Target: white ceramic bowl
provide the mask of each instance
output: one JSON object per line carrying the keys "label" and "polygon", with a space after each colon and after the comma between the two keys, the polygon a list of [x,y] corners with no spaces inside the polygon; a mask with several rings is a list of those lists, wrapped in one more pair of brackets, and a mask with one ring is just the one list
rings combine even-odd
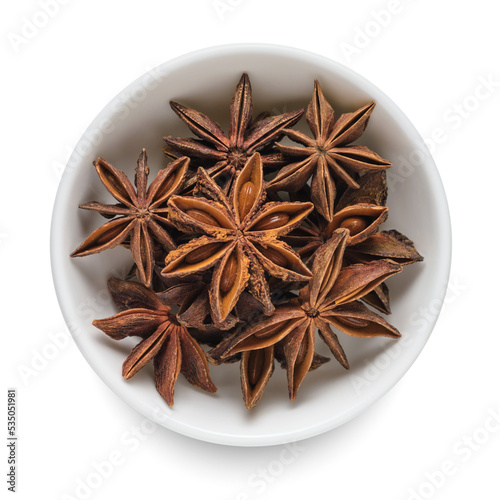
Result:
{"label": "white ceramic bowl", "polygon": [[[437,169],[420,136],[401,110],[374,85],[344,66],[318,55],[287,47],[247,44],[222,46],[194,52],[163,64],[132,83],[104,108],[82,136],[66,167],[56,198],[52,222],[51,249],[53,276],[60,305],[67,324],[81,352],[102,380],[117,394],[144,415],[172,430],[201,440],[232,445],[257,446],[285,443],[319,434],[350,420],[387,392],[406,372],[420,353],[432,330],[442,305],[449,273],[451,247],[450,222],[446,198]],[[352,338],[340,333],[340,339],[350,361],[351,371],[345,371],[334,360],[307,376],[294,403],[288,402],[285,371],[277,368],[259,405],[249,412],[243,404],[237,364],[211,368],[212,378],[219,390],[213,395],[194,389],[180,376],[176,387],[174,408],[169,408],[155,390],[151,367],[146,367],[131,380],[123,380],[120,366],[137,338],[114,342],[91,325],[92,319],[106,317],[116,312],[106,289],[107,277],[127,271],[131,263],[130,253],[122,247],[84,258],[70,259],[69,255],[90,232],[106,221],[96,213],[79,210],[77,204],[93,200],[114,202],[99,181],[92,163],[99,155],[132,177],[141,147],[146,147],[153,178],[157,170],[165,165],[162,151],[164,135],[191,136],[187,128],[169,107],[168,102],[173,99],[203,111],[227,127],[230,98],[242,72],[248,72],[251,80],[256,113],[267,109],[279,113],[307,105],[313,89],[313,79],[318,77],[324,92],[338,113],[352,111],[373,99],[378,103],[361,142],[393,162],[389,175],[389,219],[384,227],[398,229],[414,240],[425,261],[405,268],[403,272],[389,280],[393,313],[389,319],[402,333],[401,340]],[[320,347],[319,352],[328,356],[327,348]]]}

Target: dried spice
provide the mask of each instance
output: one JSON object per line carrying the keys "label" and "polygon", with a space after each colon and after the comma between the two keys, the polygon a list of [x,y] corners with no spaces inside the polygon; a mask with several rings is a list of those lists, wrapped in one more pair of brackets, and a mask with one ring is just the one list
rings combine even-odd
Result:
{"label": "dried spice", "polygon": [[396,338],[400,336],[399,332],[379,315],[371,311],[358,300],[364,296],[389,277],[401,271],[401,265],[389,260],[381,260],[369,264],[342,267],[343,257],[348,237],[348,230],[338,228],[327,242],[318,249],[315,256],[313,268],[313,277],[307,286],[301,289],[297,298],[289,303],[278,307],[271,316],[244,330],[239,334],[221,344],[210,352],[211,359],[220,359],[237,354],[267,348],[279,343],[283,352],[288,378],[289,398],[294,400],[301,383],[311,368],[314,356],[316,329],[339,363],[345,368],[349,367],[346,356],[331,326],[349,335],[366,338],[381,336]]}
{"label": "dried spice", "polygon": [[153,276],[154,258],[154,245],[155,241],[169,251],[177,246],[169,234],[166,201],[181,188],[189,163],[189,158],[183,157],[171,163],[160,172],[148,188],[147,181],[149,173],[146,151],[143,149],[137,162],[135,181],[135,188],[125,174],[104,160],[99,158],[94,164],[100,179],[106,188],[119,203],[114,205],[95,202],[81,204],[80,208],[99,212],[102,216],[113,219],[96,230],[72,253],[70,257],[80,257],[98,253],[104,250],[113,248],[127,240],[137,269],[137,277],[147,286],[151,286]]}
{"label": "dried spice", "polygon": [[[95,320],[93,324],[114,340],[136,336],[141,339],[123,364],[123,377],[130,378],[152,360],[157,390],[169,405],[173,404],[174,385],[181,372],[193,386],[209,392],[217,391],[209,376],[208,362],[215,366],[239,362],[242,394],[246,408],[253,408],[260,400],[277,365],[286,370],[289,398],[293,401],[307,374],[330,360],[315,351],[317,332],[341,366],[350,367],[336,332],[363,338],[382,336],[398,339],[400,332],[371,308],[390,314],[388,278],[401,272],[404,266],[423,260],[412,241],[399,231],[382,229],[389,216],[385,170],[392,164],[365,146],[354,144],[364,133],[375,105],[374,101],[354,112],[341,115],[335,122],[333,107],[327,102],[317,81],[305,116],[313,138],[293,129],[304,110],[273,116],[265,112],[253,119],[253,105],[249,76],[243,73],[232,99],[228,134],[206,115],[172,101],[171,107],[198,138],[186,139],[167,136],[164,154],[172,160],[147,187],[149,171],[145,149],[138,158],[134,185],[122,172],[100,158],[94,164],[102,182],[118,203],[114,205],[94,202],[79,205],[84,209],[96,211],[111,220],[95,231],[73,252],[72,257],[95,254],[118,245],[130,249],[134,263],[126,280],[110,279],[107,288],[120,312],[108,318]],[[304,147],[287,146],[278,142],[286,136]],[[205,354],[199,344],[207,344],[211,349]]]}
{"label": "dried spice", "polygon": [[[248,159],[256,152],[261,151],[281,138],[283,129],[294,125],[302,117],[303,109],[274,116],[265,116],[252,121],[253,103],[251,85],[248,75],[244,72],[237,86],[230,107],[230,123],[227,137],[219,124],[200,112],[173,101],[170,104],[175,113],[184,121],[189,128],[200,140],[168,136],[163,139],[167,143],[166,154],[179,154],[188,156],[199,162],[212,164],[207,168],[207,173],[222,184],[227,192],[236,173],[242,169]],[[263,154],[262,159],[264,165],[274,163],[276,154]],[[193,184],[189,182],[185,185],[189,187]]]}
{"label": "dried spice", "polygon": [[174,196],[169,200],[170,220],[180,231],[203,234],[167,254],[162,274],[173,277],[182,277],[214,268],[209,294],[213,320],[216,327],[224,322],[236,304],[242,292],[247,288],[262,305],[266,314],[270,314],[274,309],[266,279],[265,272],[286,281],[305,281],[311,276],[309,269],[303,264],[299,256],[286,244],[279,239],[299,224],[313,209],[312,203],[288,202],[274,202],[264,203],[263,173],[260,155],[256,152],[248,161],[236,179],[230,197],[226,196],[204,170],[200,168],[199,181],[201,191],[213,194],[213,199],[198,197]]}
{"label": "dried spice", "polygon": [[[407,265],[423,260],[410,239],[395,230],[388,230],[379,232],[380,226],[388,217],[388,210],[385,206],[387,199],[386,173],[382,171],[377,173],[369,173],[360,178],[358,188],[348,188],[338,202],[332,221],[329,223],[315,211],[312,220],[311,215],[304,223],[289,234],[285,240],[294,247],[298,248],[299,254],[307,264],[313,259],[315,251],[330,238],[334,230],[340,227],[348,228],[350,234],[347,242],[347,246],[344,256],[345,265],[360,263],[368,263],[378,259],[390,259],[402,265]],[[362,299],[383,313],[390,314],[389,292],[387,286],[382,283]]]}
{"label": "dried spice", "polygon": [[211,392],[216,392],[216,388],[210,379],[208,365],[203,351],[184,326],[179,325],[169,306],[163,303],[155,293],[139,283],[114,279],[109,279],[108,288],[115,303],[121,312],[111,317],[94,321],[93,325],[101,330],[114,340],[119,340],[131,336],[141,337],[141,341],[131,352],[123,364],[122,376],[128,380],[153,359],[156,389],[169,405],[173,406],[174,388],[179,373],[182,373],[191,384],[198,388]]}
{"label": "dried spice", "polygon": [[360,138],[366,128],[375,103],[372,102],[352,113],[343,114],[335,123],[333,108],[324,97],[319,82],[315,80],[313,96],[307,109],[306,118],[314,138],[292,129],[285,129],[284,132],[290,139],[303,145],[305,147],[294,147],[278,144],[277,146],[284,155],[298,161],[282,168],[273,180],[269,182],[267,189],[271,191],[296,191],[303,187],[311,177],[311,200],[320,214],[328,221],[332,221],[336,194],[336,179],[341,179],[350,187],[359,187],[351,173],[362,173],[378,171],[389,168],[392,164],[365,146],[350,144]]}

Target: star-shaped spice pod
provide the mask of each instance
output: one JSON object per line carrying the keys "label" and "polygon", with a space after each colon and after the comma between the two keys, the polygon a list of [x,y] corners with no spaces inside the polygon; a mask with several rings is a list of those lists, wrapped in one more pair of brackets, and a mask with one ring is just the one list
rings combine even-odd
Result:
{"label": "star-shaped spice pod", "polygon": [[190,159],[183,157],[170,163],[166,168],[161,170],[151,184],[147,187],[149,171],[145,149],[143,149],[138,158],[135,179],[135,188],[125,174],[100,157],[94,164],[100,179],[106,188],[119,203],[114,205],[92,202],[81,204],[80,208],[99,212],[102,216],[113,219],[97,229],[72,253],[70,257],[80,257],[98,253],[124,243],[130,248],[136,267],[137,275],[141,282],[150,287],[152,283],[154,264],[154,245],[155,241],[169,251],[177,246],[168,232],[168,211],[166,204],[169,198],[180,190],[189,164]]}
{"label": "star-shaped spice pod", "polygon": [[308,285],[300,290],[298,297],[287,304],[277,307],[272,316],[266,318],[223,342],[209,353],[209,358],[221,360],[233,355],[279,345],[283,353],[287,374],[290,400],[294,400],[301,383],[313,364],[316,329],[339,363],[345,368],[349,367],[346,356],[331,326],[351,336],[367,338],[378,336],[398,338],[401,333],[380,316],[370,310],[358,300],[364,296],[389,277],[401,271],[401,265],[389,260],[381,260],[364,265],[360,264],[342,268],[343,257],[349,233],[346,229],[338,229],[327,242],[317,250],[313,266],[313,276]]}
{"label": "star-shaped spice pod", "polygon": [[284,156],[301,160],[283,167],[267,186],[268,191],[282,191],[294,192],[303,187],[312,176],[311,187],[311,200],[320,214],[328,221],[332,220],[334,213],[334,204],[336,196],[336,179],[341,179],[350,187],[358,188],[358,184],[353,178],[352,173],[374,172],[389,168],[392,164],[364,146],[350,144],[362,136],[376,102],[372,102],[352,113],[343,114],[335,123],[333,108],[324,97],[317,79],[315,82],[313,96],[307,109],[306,118],[314,138],[309,137],[301,132],[290,129],[283,130],[285,134],[294,141],[304,145],[306,147],[293,147],[276,144]]}
{"label": "star-shaped spice pod", "polygon": [[216,388],[210,379],[208,365],[204,352],[185,327],[179,325],[169,306],[162,302],[156,294],[141,284],[111,278],[108,282],[108,288],[115,303],[121,312],[111,317],[94,321],[93,325],[101,330],[114,340],[120,340],[126,337],[135,336],[142,338],[141,342],[134,348],[123,364],[122,376],[128,380],[153,359],[154,364],[155,382],[157,390],[169,406],[173,405],[174,389],[179,373],[183,374],[190,383],[196,387],[211,392],[216,392]]}
{"label": "star-shaped spice pod", "polygon": [[[378,259],[390,259],[402,265],[407,265],[424,260],[416,249],[413,242],[404,235],[395,230],[379,231],[381,225],[387,218],[389,210],[386,206],[387,196],[386,173],[383,171],[364,175],[359,179],[359,188],[348,188],[338,202],[331,222],[329,223],[317,213],[311,214],[308,219],[285,238],[295,248],[306,263],[312,262],[315,252],[323,243],[329,239],[335,230],[341,227],[350,230],[344,257],[345,264],[368,263]],[[390,314],[389,292],[386,285],[382,283],[362,299],[385,314]]]}
{"label": "star-shaped spice pod", "polygon": [[[172,151],[178,154],[186,155],[200,161],[214,164],[207,168],[207,173],[223,185],[226,193],[230,187],[235,174],[242,169],[249,157],[280,139],[284,128],[293,126],[302,116],[304,109],[252,121],[253,105],[251,86],[248,75],[244,72],[237,86],[230,107],[230,122],[228,136],[225,135],[220,125],[202,113],[173,101],[169,102],[174,111],[201,140],[168,136],[163,138],[167,144],[166,153]],[[262,156],[263,164],[274,163],[275,155]],[[188,181],[185,187],[190,187],[194,183]]]}
{"label": "star-shaped spice pod", "polygon": [[312,275],[293,249],[279,239],[298,225],[313,209],[312,203],[288,202],[274,202],[264,203],[265,193],[263,186],[263,169],[260,155],[256,152],[247,162],[234,183],[228,198],[201,167],[198,176],[198,191],[210,198],[187,196],[174,196],[169,200],[170,220],[181,231],[202,235],[172,251],[166,257],[163,275],[172,277],[189,275],[214,268],[209,293],[213,320],[216,326],[223,323],[236,304],[242,292],[247,288],[263,306],[265,314],[271,314],[274,309],[265,272],[284,281],[307,281]]}

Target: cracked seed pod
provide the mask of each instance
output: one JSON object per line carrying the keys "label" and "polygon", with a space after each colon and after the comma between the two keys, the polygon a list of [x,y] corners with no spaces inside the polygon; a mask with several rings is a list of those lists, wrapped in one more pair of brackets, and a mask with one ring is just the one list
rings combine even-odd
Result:
{"label": "cracked seed pod", "polygon": [[[208,175],[219,183],[223,185],[223,191],[227,193],[239,171],[243,168],[249,158],[256,152],[261,152],[264,166],[274,167],[283,164],[283,159],[279,152],[269,151],[269,147],[282,138],[283,129],[293,126],[302,116],[304,109],[273,116],[261,115],[252,121],[253,108],[252,91],[249,76],[244,72],[237,86],[230,107],[230,124],[227,137],[219,125],[204,114],[173,101],[170,102],[171,108],[186,124],[189,128],[201,140],[177,138],[170,136],[164,137],[167,146],[164,152],[169,156],[187,155],[206,167]],[[195,181],[191,180],[186,183],[186,188],[192,188]]]}
{"label": "cracked seed pod", "polygon": [[311,275],[309,270],[294,251],[280,239],[300,224],[313,208],[311,203],[275,202],[264,203],[263,174],[260,156],[257,152],[249,160],[234,183],[230,196],[226,197],[212,179],[201,168],[199,176],[200,192],[211,194],[212,199],[175,196],[169,200],[170,220],[179,230],[202,235],[167,254],[162,275],[173,277],[182,277],[214,268],[209,292],[213,321],[216,326],[222,324],[236,305],[242,292],[246,289],[263,305],[265,314],[271,314],[274,309],[265,273],[286,281],[307,281]]}
{"label": "cracked seed pod", "polygon": [[203,351],[185,327],[179,325],[169,306],[162,301],[155,293],[141,284],[112,278],[108,282],[108,288],[115,303],[121,312],[109,318],[94,320],[92,324],[114,340],[120,340],[135,335],[143,339],[133,349],[123,364],[122,375],[127,379],[132,377],[147,364],[153,360],[156,388],[169,406],[173,405],[174,389],[179,373],[183,374],[192,385],[209,392],[216,392],[216,388],[210,379],[207,360]]}
{"label": "cracked seed pod", "polygon": [[313,266],[313,276],[308,285],[300,290],[299,297],[282,306],[277,307],[273,314],[224,342],[222,348],[218,347],[209,352],[209,359],[217,358],[222,360],[226,357],[245,352],[269,347],[279,343],[286,361],[290,400],[295,400],[298,388],[313,365],[316,329],[336,359],[345,368],[349,367],[346,356],[331,326],[349,335],[366,338],[378,336],[398,338],[401,334],[380,316],[367,308],[359,300],[391,276],[401,271],[401,266],[389,260],[381,260],[364,265],[360,264],[343,268],[342,263],[349,232],[345,229],[338,229],[327,242],[317,250]]}
{"label": "cracked seed pod", "polygon": [[152,284],[154,267],[154,250],[155,242],[167,250],[177,247],[169,232],[169,224],[166,204],[168,199],[181,189],[190,160],[185,157],[176,160],[160,171],[148,188],[147,185],[149,172],[145,148],[138,158],[135,179],[135,188],[125,174],[101,158],[94,162],[95,167],[100,178],[105,187],[119,203],[114,205],[92,202],[81,204],[80,208],[99,212],[102,216],[113,219],[94,231],[70,256],[79,257],[95,254],[125,243],[131,251],[136,267],[137,277],[149,288]]}
{"label": "cracked seed pod", "polygon": [[309,137],[301,132],[290,129],[283,131],[290,139],[303,145],[305,147],[294,147],[277,144],[277,148],[287,157],[297,161],[282,168],[268,184],[267,189],[271,191],[280,191],[297,192],[311,179],[311,200],[320,214],[328,221],[332,221],[335,200],[337,195],[336,180],[340,179],[353,189],[359,187],[354,174],[380,171],[390,168],[392,164],[365,146],[350,144],[361,137],[367,126],[371,114],[375,106],[374,101],[352,113],[342,114],[335,123],[333,109],[324,96],[317,80],[315,80],[313,96],[306,113],[306,118],[314,138]]}

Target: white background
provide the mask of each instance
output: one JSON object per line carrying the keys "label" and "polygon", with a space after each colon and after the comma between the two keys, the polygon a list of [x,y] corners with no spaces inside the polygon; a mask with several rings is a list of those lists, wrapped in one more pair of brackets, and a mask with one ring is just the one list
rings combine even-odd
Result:
{"label": "white background", "polygon": [[[18,499],[200,498],[219,500],[289,498],[327,498],[389,500],[500,498],[498,471],[500,460],[499,329],[494,312],[498,309],[497,227],[496,202],[499,181],[500,31],[492,0],[468,2],[417,0],[308,1],[220,0],[123,2],[88,0],[48,0],[50,16],[41,15],[43,1],[3,2],[1,15],[2,91],[2,183],[0,231],[0,254],[2,265],[2,354],[3,386],[18,388]],[[202,47],[233,42],[270,42],[311,50],[343,63],[372,81],[396,102],[429,142],[447,192],[452,218],[454,243],[451,279],[443,312],[423,353],[401,382],[386,396],[355,420],[333,431],[299,443],[291,451],[282,446],[263,448],[232,448],[200,442],[148,424],[145,419],[120,400],[96,376],[67,334],[53,290],[49,259],[49,235],[51,211],[61,171],[73,147],[91,120],[122,88],[153,67],[176,56]],[[0,456],[7,469],[6,447]],[[102,462],[113,460],[112,470]],[[1,405],[5,416],[5,391]],[[41,26],[25,27],[33,21]]]}

